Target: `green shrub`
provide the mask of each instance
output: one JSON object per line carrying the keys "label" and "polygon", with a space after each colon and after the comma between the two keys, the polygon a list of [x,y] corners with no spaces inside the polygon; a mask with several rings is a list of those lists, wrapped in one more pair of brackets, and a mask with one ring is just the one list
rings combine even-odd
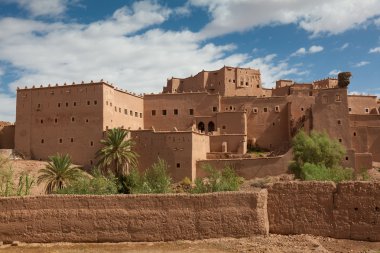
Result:
{"label": "green shrub", "polygon": [[142,175],[135,169],[131,170],[129,175],[126,176],[122,184],[125,189],[130,193],[136,194],[143,193],[167,193],[171,192],[171,186],[172,180],[168,173],[168,166],[165,160],[158,158],[158,161],[145,171],[146,172]]}
{"label": "green shrub", "polygon": [[301,176],[300,174],[301,179],[306,180],[327,181],[331,181],[338,182],[351,180],[354,178],[354,174],[352,169],[339,167],[329,168],[328,168],[323,165],[319,165],[307,163],[305,163],[301,168]]}
{"label": "green shrub", "polygon": [[202,169],[209,175],[203,179],[197,178],[195,181],[195,186],[192,191],[192,193],[204,193],[209,192],[230,191],[235,191],[239,190],[242,180],[236,173],[234,169],[230,166],[225,166],[221,171],[217,170],[207,163]]}
{"label": "green shrub", "polygon": [[22,196],[29,195],[31,187],[34,183],[34,179],[30,175],[26,173],[22,173],[18,179],[18,182],[15,186],[14,179],[14,173],[12,168],[9,164],[9,160],[0,156],[0,196],[6,197],[9,196]]}
{"label": "green shrub", "polygon": [[58,194],[73,194],[85,195],[89,194],[100,195],[118,194],[118,188],[117,179],[111,176],[107,177],[100,175],[96,175],[92,178],[85,176],[81,177],[76,180],[72,182],[65,188],[61,189],[56,192]]}

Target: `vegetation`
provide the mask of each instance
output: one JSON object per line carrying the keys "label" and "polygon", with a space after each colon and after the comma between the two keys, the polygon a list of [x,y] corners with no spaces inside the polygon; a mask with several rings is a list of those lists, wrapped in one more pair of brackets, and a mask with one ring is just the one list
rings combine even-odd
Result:
{"label": "vegetation", "polygon": [[9,160],[5,158],[0,156],[0,196],[6,197],[7,196],[23,196],[28,195],[30,194],[30,190],[32,186],[34,183],[34,179],[31,177],[26,173],[22,173],[18,179],[18,183],[19,184],[15,185],[14,180],[14,173],[11,166],[9,164]]}
{"label": "vegetation", "polygon": [[58,194],[77,194],[86,195],[88,194],[101,195],[118,194],[118,183],[116,178],[110,176],[106,177],[101,174],[96,172],[92,177],[82,176],[76,180],[71,182],[66,188],[61,189],[56,192]]}
{"label": "vegetation", "polygon": [[172,180],[168,173],[168,166],[165,160],[158,158],[158,161],[155,163],[142,174],[139,173],[137,169],[133,168],[130,172],[125,178],[123,184],[123,188],[127,189],[127,192],[135,194],[142,193],[167,193],[171,192],[171,186]]}
{"label": "vegetation", "polygon": [[353,179],[353,169],[343,168],[339,165],[345,153],[345,149],[339,142],[330,139],[326,133],[321,133],[313,132],[309,135],[302,131],[293,138],[293,146],[294,160],[290,167],[291,171],[295,173],[296,176],[304,180],[310,180],[331,181],[338,182]]}
{"label": "vegetation", "polygon": [[197,178],[195,181],[195,186],[191,192],[194,193],[206,193],[210,192],[229,191],[235,191],[239,190],[240,186],[243,183],[242,178],[237,175],[234,169],[230,166],[226,166],[220,171],[212,167],[211,165],[207,164],[202,169],[209,175],[203,179]]}
{"label": "vegetation", "polygon": [[97,156],[99,159],[98,166],[102,169],[103,173],[107,174],[111,172],[119,178],[122,178],[129,174],[130,167],[136,167],[137,163],[137,159],[138,155],[132,150],[134,143],[131,139],[126,140],[129,131],[121,128],[115,128],[108,131],[106,139],[100,141],[104,146],[97,152]]}
{"label": "vegetation", "polygon": [[56,154],[58,155],[49,157],[50,161],[48,163],[45,168],[39,170],[39,175],[37,181],[38,184],[44,183],[46,184],[45,191],[48,194],[61,190],[69,185],[79,178],[83,176],[83,172],[77,167],[74,167],[71,162],[71,159],[68,154],[64,155]]}

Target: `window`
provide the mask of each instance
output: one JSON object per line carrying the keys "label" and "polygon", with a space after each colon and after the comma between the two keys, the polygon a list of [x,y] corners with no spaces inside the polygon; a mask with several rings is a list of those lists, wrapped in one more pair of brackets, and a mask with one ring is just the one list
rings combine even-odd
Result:
{"label": "window", "polygon": [[258,83],[257,88],[260,88],[260,85]]}
{"label": "window", "polygon": [[108,101],[106,101],[106,105],[108,105]]}
{"label": "window", "polygon": [[119,113],[121,113],[121,108],[119,108]]}
{"label": "window", "polygon": [[87,118],[85,122],[88,123],[89,121]]}
{"label": "window", "polygon": [[258,113],[258,108],[253,108],[253,113],[256,114]]}
{"label": "window", "polygon": [[75,122],[75,117],[71,117],[71,121],[74,122]]}
{"label": "window", "polygon": [[142,113],[138,114],[140,115],[140,118],[142,118]]}
{"label": "window", "polygon": [[112,102],[110,102],[110,106],[112,107]]}
{"label": "window", "polygon": [[90,146],[93,146],[94,145],[93,141],[90,141]]}
{"label": "window", "polygon": [[41,104],[37,104],[39,105],[36,107],[41,108]]}
{"label": "window", "polygon": [[313,96],[313,92],[311,90],[309,93],[309,96]]}
{"label": "window", "polygon": [[348,108],[349,112],[353,111],[352,110],[352,108]]}
{"label": "window", "polygon": [[369,108],[365,108],[365,113],[369,113]]}
{"label": "window", "polygon": [[133,116],[133,112],[134,111],[130,110],[130,116]]}
{"label": "window", "polygon": [[177,163],[176,166],[178,168],[180,168],[180,163]]}
{"label": "window", "polygon": [[45,143],[44,142],[44,139],[41,139],[41,144]]}
{"label": "window", "polygon": [[162,115],[167,115],[167,111],[166,110],[162,110]]}
{"label": "window", "polygon": [[244,84],[244,82],[242,81],[240,81],[240,85],[243,86]]}
{"label": "window", "polygon": [[55,119],[55,123],[58,123],[58,119],[56,117]]}
{"label": "window", "polygon": [[280,111],[280,107],[279,106],[275,106],[275,112],[279,112]]}
{"label": "window", "polygon": [[226,126],[224,125],[223,124],[222,129],[226,129]]}
{"label": "window", "polygon": [[213,107],[213,112],[217,112],[217,107]]}
{"label": "window", "polygon": [[116,113],[117,111],[117,107],[115,105],[114,109]]}
{"label": "window", "polygon": [[135,117],[138,117],[138,112],[135,112]]}
{"label": "window", "polygon": [[246,84],[247,87],[249,85],[247,81]]}
{"label": "window", "polygon": [[353,134],[353,136],[356,136],[357,135],[355,131]]}
{"label": "window", "polygon": [[76,102],[73,102],[73,106],[75,107],[76,106]]}
{"label": "window", "polygon": [[69,105],[68,101],[67,103],[66,101],[66,107],[70,106]]}
{"label": "window", "polygon": [[263,110],[263,112],[268,112],[268,108],[266,107],[264,107]]}
{"label": "window", "polygon": [[59,142],[60,143],[64,142],[63,141],[60,137]]}
{"label": "window", "polygon": [[58,107],[62,106],[60,105],[62,104],[58,103]]}
{"label": "window", "polygon": [[128,115],[128,109],[124,109],[124,114]]}
{"label": "window", "polygon": [[337,121],[338,126],[339,125],[341,125],[341,120],[339,118]]}
{"label": "window", "polygon": [[193,109],[189,109],[189,115],[194,115],[194,110]]}
{"label": "window", "polygon": [[301,111],[304,111],[304,109],[305,108],[301,107]]}
{"label": "window", "polygon": [[74,142],[74,138],[72,138],[70,140],[72,144]]}
{"label": "window", "polygon": [[97,100],[94,100],[94,105],[97,105]]}
{"label": "window", "polygon": [[41,118],[40,123],[43,124],[43,120]]}
{"label": "window", "polygon": [[342,143],[342,139],[339,139],[339,142]]}
{"label": "window", "polygon": [[337,102],[341,102],[341,99],[340,94],[336,94],[335,97],[335,101]]}
{"label": "window", "polygon": [[345,160],[348,161],[349,159],[348,155],[347,157],[346,155]]}
{"label": "window", "polygon": [[174,115],[178,115],[178,109],[174,109]]}
{"label": "window", "polygon": [[156,110],[152,110],[151,113],[152,116],[155,116],[156,114]]}

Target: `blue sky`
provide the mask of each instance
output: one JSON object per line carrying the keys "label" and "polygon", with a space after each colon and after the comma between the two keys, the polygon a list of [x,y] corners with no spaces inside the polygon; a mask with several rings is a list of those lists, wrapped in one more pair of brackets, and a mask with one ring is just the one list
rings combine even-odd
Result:
{"label": "blue sky", "polygon": [[15,121],[15,88],[36,85],[58,84],[104,79],[118,87],[138,93],[160,92],[169,77],[185,77],[197,73],[203,69],[208,70],[218,69],[224,65],[257,68],[261,70],[264,87],[272,87],[277,79],[292,79],[298,82],[307,82],[335,75],[340,71],[352,71],[353,77],[349,89],[351,93],[380,95],[380,0],[171,0],[148,0],[142,1],[120,0],[0,0],[0,120]]}

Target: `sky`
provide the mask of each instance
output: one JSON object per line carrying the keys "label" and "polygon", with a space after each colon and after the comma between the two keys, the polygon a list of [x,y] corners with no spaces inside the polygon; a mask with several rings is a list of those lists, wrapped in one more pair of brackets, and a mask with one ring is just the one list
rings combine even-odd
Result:
{"label": "sky", "polygon": [[0,120],[15,122],[16,88],[55,84],[89,82],[103,79],[122,89],[138,93],[160,93],[168,78],[194,75],[203,70],[215,70],[225,66],[249,67],[261,70],[263,87],[272,88],[278,79],[291,79],[297,82],[310,82],[328,77],[334,77],[341,71],[351,71],[353,75],[349,89],[351,94],[372,94],[380,96],[380,0],[165,0],[146,0],[140,1],[120,0],[0,0]]}

